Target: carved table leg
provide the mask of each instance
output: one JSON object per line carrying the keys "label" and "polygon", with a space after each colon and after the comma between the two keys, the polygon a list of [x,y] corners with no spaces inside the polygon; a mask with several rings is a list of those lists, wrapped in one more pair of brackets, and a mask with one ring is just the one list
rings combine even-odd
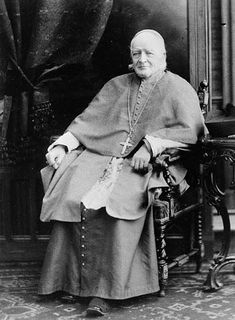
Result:
{"label": "carved table leg", "polygon": [[221,216],[223,225],[223,237],[220,252],[215,256],[211,265],[209,269],[209,272],[206,280],[204,286],[204,291],[215,291],[220,289],[224,285],[217,280],[218,272],[228,264],[235,264],[235,256],[228,257],[230,242],[231,231],[229,214],[224,201],[224,193],[219,188],[216,182],[215,173],[215,167],[218,160],[222,159],[227,161],[228,159],[231,163],[235,163],[235,157],[234,159],[235,152],[232,150],[225,150],[221,153],[215,151],[211,156],[211,161],[205,165],[205,178],[204,182],[206,191],[206,197],[209,204],[215,207],[219,215]]}
{"label": "carved table leg", "polygon": [[227,257],[229,251],[230,243],[230,221],[228,212],[223,200],[219,198],[218,197],[217,201],[214,205],[216,208],[222,219],[223,225],[223,238],[220,251],[214,258],[214,260],[211,265],[209,269],[209,273],[208,274],[207,279],[204,285],[204,290],[207,291],[215,291],[219,289],[224,285],[217,280],[217,276],[220,270],[227,265],[233,263],[235,264],[235,257]]}

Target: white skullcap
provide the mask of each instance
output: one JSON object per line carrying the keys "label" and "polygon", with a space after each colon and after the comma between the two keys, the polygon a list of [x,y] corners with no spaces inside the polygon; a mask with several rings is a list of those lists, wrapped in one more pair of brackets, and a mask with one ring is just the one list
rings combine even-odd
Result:
{"label": "white skullcap", "polygon": [[164,53],[166,53],[165,44],[164,40],[160,33],[159,33],[156,31],[152,29],[144,29],[140,31],[135,34],[131,41],[131,46],[132,48],[132,44],[135,38],[139,35],[143,33],[149,33],[154,35],[158,41],[159,49],[161,51]]}

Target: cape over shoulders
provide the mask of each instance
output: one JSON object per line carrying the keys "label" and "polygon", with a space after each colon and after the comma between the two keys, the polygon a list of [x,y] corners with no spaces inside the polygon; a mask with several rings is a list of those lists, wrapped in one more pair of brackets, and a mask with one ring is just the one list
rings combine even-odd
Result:
{"label": "cape over shoulders", "polygon": [[159,80],[158,85],[159,88],[166,88],[164,89],[176,95],[180,94],[181,95],[186,93],[187,94],[197,95],[196,94],[196,92],[192,85],[185,79],[182,77],[172,72],[168,71],[166,71],[165,75]]}
{"label": "cape over shoulders", "polygon": [[[158,82],[158,87],[162,87],[166,86],[166,89],[172,90],[177,92],[180,91],[182,92],[187,91],[196,93],[195,89],[192,86],[187,80],[180,76],[172,72],[167,70],[164,75]],[[140,78],[133,72],[129,73],[128,73],[116,76],[112,78],[106,83],[107,85],[116,86],[121,85],[126,86],[130,85],[130,81],[135,81],[139,82]]]}
{"label": "cape over shoulders", "polygon": [[138,78],[135,73],[128,73],[120,75],[119,75],[112,78],[106,82],[106,84],[111,85],[125,85],[125,86],[129,84],[132,79],[135,78],[138,80]]}

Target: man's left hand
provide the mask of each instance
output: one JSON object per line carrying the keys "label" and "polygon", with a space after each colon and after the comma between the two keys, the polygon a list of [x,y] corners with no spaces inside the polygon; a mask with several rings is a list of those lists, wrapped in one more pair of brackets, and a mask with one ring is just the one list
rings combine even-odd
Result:
{"label": "man's left hand", "polygon": [[134,155],[131,162],[131,166],[136,170],[138,171],[141,170],[146,170],[148,169],[148,165],[151,157],[150,153],[146,145],[144,143],[140,148]]}

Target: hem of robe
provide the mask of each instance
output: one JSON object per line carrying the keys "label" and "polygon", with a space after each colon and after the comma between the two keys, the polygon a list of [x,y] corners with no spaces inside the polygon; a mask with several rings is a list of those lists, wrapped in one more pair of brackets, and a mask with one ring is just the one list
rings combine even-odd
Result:
{"label": "hem of robe", "polygon": [[51,289],[53,290],[45,291],[38,291],[39,296],[40,295],[47,295],[62,291],[62,292],[66,292],[68,294],[73,295],[79,297],[99,297],[104,299],[117,300],[123,300],[149,294],[153,294],[158,292],[160,290],[159,285],[155,285],[157,286],[155,287],[150,284],[150,285],[146,287],[139,287],[134,290],[127,290],[124,292],[113,294],[108,295],[108,294],[101,290],[97,291],[95,290],[91,292],[87,292],[86,289],[83,293],[83,290],[77,291],[70,290],[65,287],[58,287]]}

